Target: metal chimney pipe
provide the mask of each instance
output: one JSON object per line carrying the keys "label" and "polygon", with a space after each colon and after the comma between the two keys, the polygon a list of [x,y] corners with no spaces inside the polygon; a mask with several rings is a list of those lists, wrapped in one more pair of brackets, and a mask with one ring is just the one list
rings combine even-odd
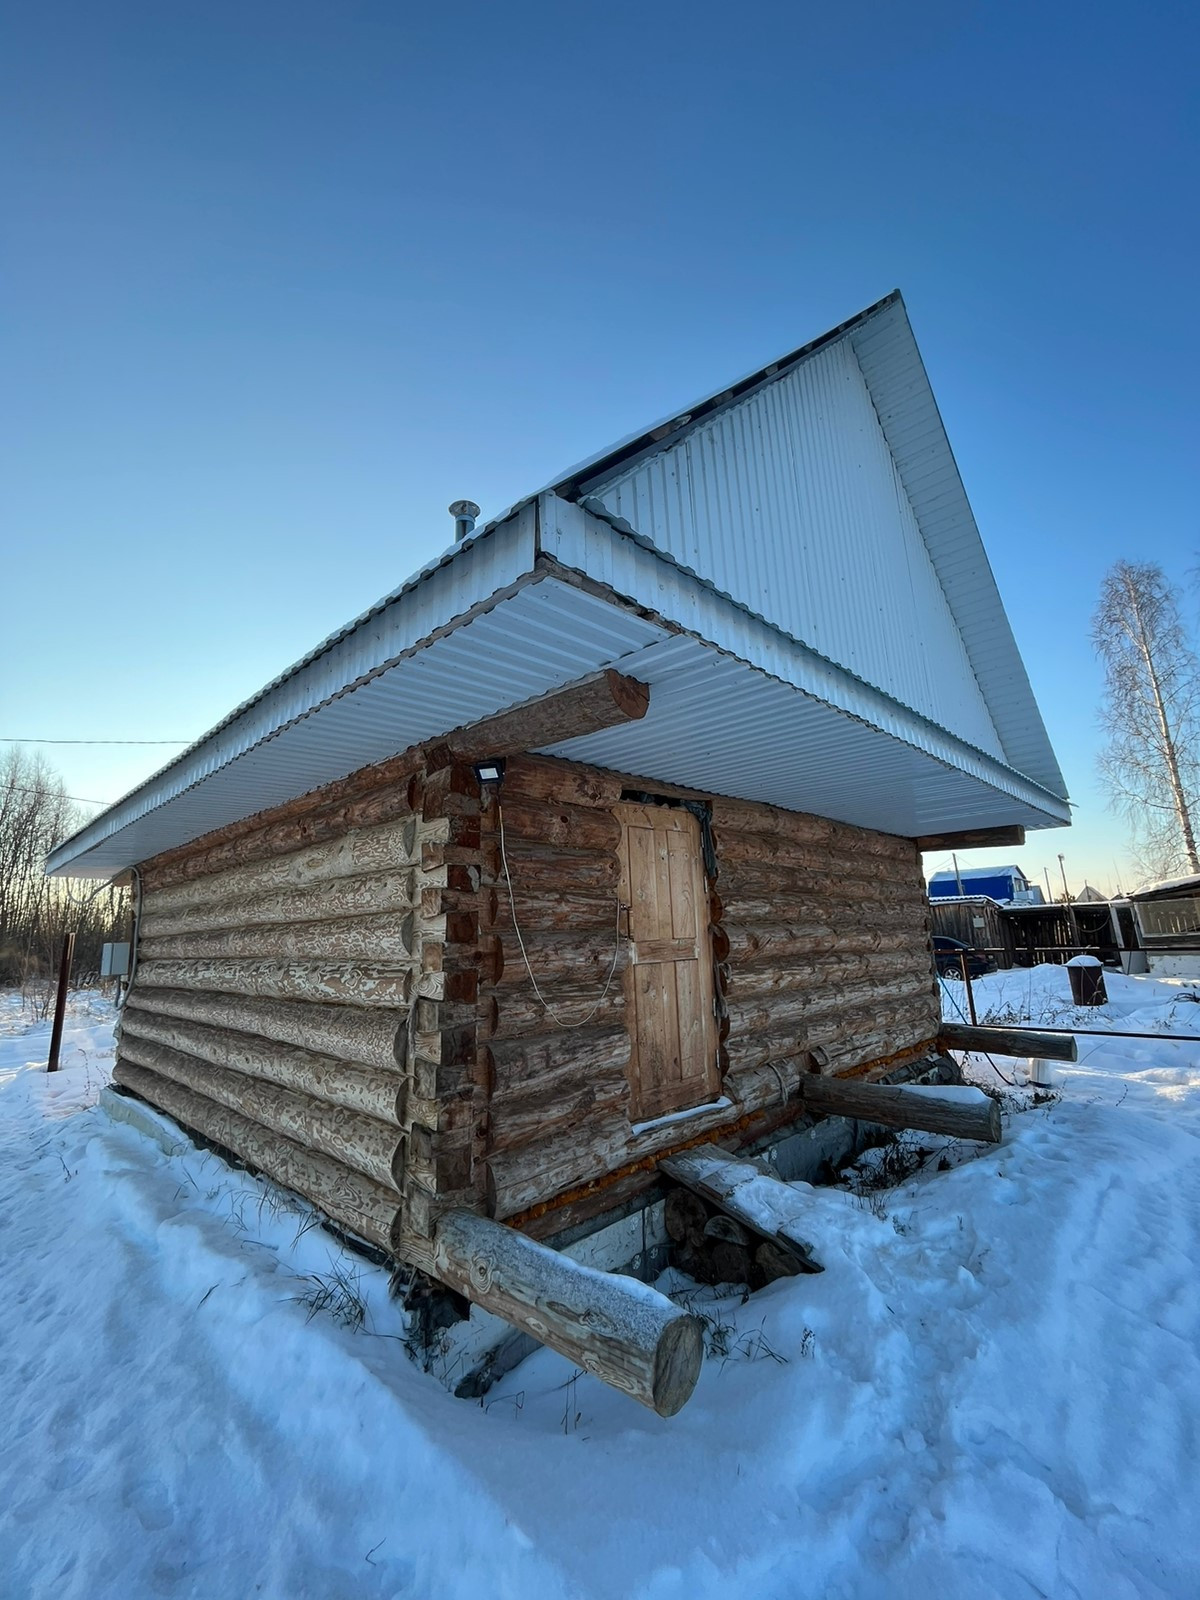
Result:
{"label": "metal chimney pipe", "polygon": [[460,542],[473,533],[481,508],[471,500],[460,500],[452,503],[448,508],[451,515],[455,520],[455,541]]}

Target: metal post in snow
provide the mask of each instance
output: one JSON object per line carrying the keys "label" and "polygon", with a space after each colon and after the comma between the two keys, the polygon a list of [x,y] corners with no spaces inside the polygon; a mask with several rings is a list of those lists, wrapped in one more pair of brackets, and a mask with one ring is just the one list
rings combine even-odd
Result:
{"label": "metal post in snow", "polygon": [[964,983],[971,1026],[977,1026],[977,1019],[976,1008],[973,995],[972,981],[970,976],[967,953],[959,950],[959,959]]}
{"label": "metal post in snow", "polygon": [[76,933],[70,932],[64,935],[59,971],[54,1016],[47,1067],[48,1072],[59,1070],[59,1058],[69,982]]}

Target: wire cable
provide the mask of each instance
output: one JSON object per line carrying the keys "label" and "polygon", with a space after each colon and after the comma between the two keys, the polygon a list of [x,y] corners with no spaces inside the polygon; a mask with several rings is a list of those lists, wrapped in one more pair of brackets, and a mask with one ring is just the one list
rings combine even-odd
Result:
{"label": "wire cable", "polygon": [[569,1023],[547,1001],[540,988],[532,968],[518,919],[515,896],[506,849],[502,807],[497,796],[498,833],[501,857],[515,933],[524,964],[536,997],[548,1015],[564,1029],[572,1029],[584,1026],[596,1015],[607,996],[615,974],[621,946],[620,917],[623,908],[621,900],[616,896],[616,923],[613,955],[602,991],[597,1001],[583,1018]]}

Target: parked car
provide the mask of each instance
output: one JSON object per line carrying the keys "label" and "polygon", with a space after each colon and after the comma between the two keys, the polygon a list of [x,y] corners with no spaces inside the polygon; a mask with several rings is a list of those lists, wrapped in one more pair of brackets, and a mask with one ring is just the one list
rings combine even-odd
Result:
{"label": "parked car", "polygon": [[939,976],[954,978],[962,976],[961,954],[965,954],[969,976],[975,978],[998,970],[996,962],[989,956],[960,941],[947,936],[935,935],[932,940],[936,968]]}

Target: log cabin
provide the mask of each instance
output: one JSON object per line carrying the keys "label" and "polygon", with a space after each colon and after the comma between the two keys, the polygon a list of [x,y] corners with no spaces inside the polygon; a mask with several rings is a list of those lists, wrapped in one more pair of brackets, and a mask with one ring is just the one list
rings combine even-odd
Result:
{"label": "log cabin", "polygon": [[[380,1251],[426,1291],[440,1287],[503,1320],[474,1322],[550,1344],[665,1415],[684,1403],[700,1359],[696,1320],[627,1275],[650,1264],[646,1227],[662,1238],[664,1172],[695,1177],[697,1150],[730,1161],[767,1155],[838,1108],[838,1084],[853,1078],[852,1117],[875,1081],[914,1075],[937,1061],[941,1028],[920,851],[1020,843],[1026,830],[1067,824],[1068,801],[898,292],[817,339],[594,458],[482,527],[459,502],[456,541],[442,556],[233,711],[204,738],[52,852],[50,873],[130,878],[137,928],[121,1016],[114,1084],[308,1201],[348,1236]],[[708,1198],[732,1195],[748,1169],[716,1186],[707,1164]]]}

